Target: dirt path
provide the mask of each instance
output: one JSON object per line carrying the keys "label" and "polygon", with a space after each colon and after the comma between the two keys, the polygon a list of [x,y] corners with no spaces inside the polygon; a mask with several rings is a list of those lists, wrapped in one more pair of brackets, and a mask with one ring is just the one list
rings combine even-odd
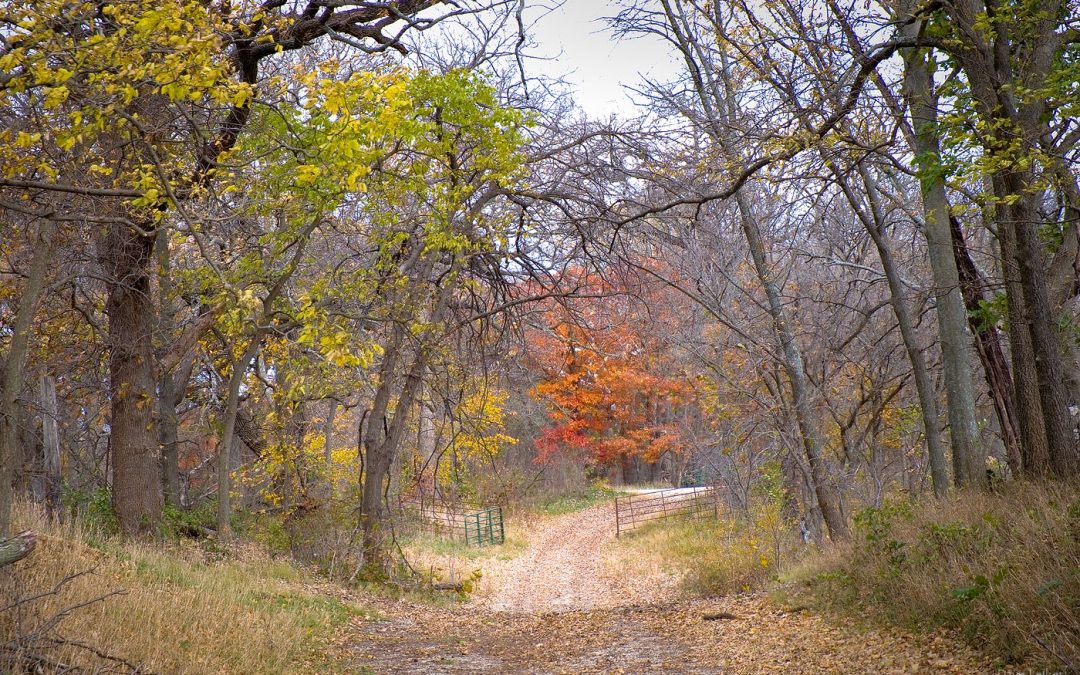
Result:
{"label": "dirt path", "polygon": [[609,502],[583,511],[541,521],[533,531],[529,547],[522,555],[508,561],[500,561],[485,567],[476,597],[477,604],[490,611],[524,613],[559,612],[598,609],[670,599],[673,595],[673,578],[670,584],[657,583],[635,584],[604,569],[602,545],[615,537],[613,504]]}
{"label": "dirt path", "polygon": [[959,673],[993,672],[989,666],[970,651],[940,636],[918,636],[883,630],[861,631],[810,613],[780,609],[760,594],[710,599],[676,600],[672,583],[623,579],[604,569],[602,547],[614,534],[610,503],[584,511],[542,521],[531,534],[529,548],[516,558],[484,569],[485,581],[475,599],[461,606],[437,607],[407,602],[387,602],[377,608],[384,615],[379,621],[356,621],[347,642],[362,672],[391,673],[905,673],[922,672]]}

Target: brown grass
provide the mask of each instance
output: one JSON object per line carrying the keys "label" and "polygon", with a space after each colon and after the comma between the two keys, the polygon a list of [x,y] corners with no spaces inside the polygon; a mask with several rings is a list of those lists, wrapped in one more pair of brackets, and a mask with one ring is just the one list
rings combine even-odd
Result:
{"label": "brown grass", "polygon": [[861,513],[856,519],[855,539],[848,545],[834,547],[793,574],[798,602],[920,630],[947,628],[961,633],[970,643],[998,660],[1001,666],[1071,671],[1080,668],[1080,490],[1075,486],[1017,483],[1002,486],[990,494],[965,493],[941,502],[929,500],[915,505],[903,502]]}
{"label": "brown grass", "polygon": [[659,520],[632,531],[608,545],[605,552],[606,566],[614,572],[636,578],[662,580],[670,584],[673,579],[685,595],[721,595],[755,589],[772,579],[782,567],[790,563],[798,547],[787,529],[779,527],[769,512],[749,518],[689,519]]}
{"label": "brown grass", "polygon": [[[62,528],[48,524],[38,515],[24,508],[16,513],[16,526],[36,530],[42,536],[35,553],[0,576],[0,609],[19,599],[50,591],[67,576],[91,570],[63,585],[59,592],[13,610],[0,612],[0,644],[27,633],[64,610],[120,589],[124,592],[71,612],[50,635],[84,643],[151,672],[186,673],[277,673],[339,670],[326,649],[351,616],[365,614],[344,591],[319,582],[289,561],[270,558],[263,550],[249,545],[216,552],[192,544],[186,546],[124,542],[76,525]],[[94,669],[111,665],[85,648],[39,640],[27,649],[54,661]],[[11,666],[0,662],[0,671]]]}

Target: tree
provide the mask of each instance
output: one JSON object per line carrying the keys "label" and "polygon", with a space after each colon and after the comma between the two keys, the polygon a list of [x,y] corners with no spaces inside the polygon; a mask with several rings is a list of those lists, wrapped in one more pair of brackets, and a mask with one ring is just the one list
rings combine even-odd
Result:
{"label": "tree", "polygon": [[106,305],[110,335],[111,431],[114,474],[113,499],[122,525],[127,532],[152,530],[161,513],[160,455],[155,423],[157,374],[153,342],[155,316],[150,275],[156,240],[174,214],[184,217],[186,205],[198,201],[221,177],[220,167],[250,121],[261,79],[260,64],[282,53],[306,47],[325,37],[370,51],[403,50],[400,39],[406,30],[429,27],[441,18],[413,18],[437,3],[433,0],[417,0],[390,5],[362,3],[322,7],[317,3],[278,3],[252,8],[212,7],[189,3],[128,0],[107,5],[72,8],[56,1],[6,9],[12,32],[6,37],[0,59],[5,74],[0,95],[7,110],[33,116],[40,131],[5,131],[7,145],[0,159],[5,169],[0,186],[22,195],[73,194],[86,201],[87,221],[103,224],[98,242],[109,295]]}
{"label": "tree", "polygon": [[28,353],[31,328],[34,316],[45,290],[55,228],[55,224],[45,219],[33,231],[32,252],[26,283],[20,294],[20,299],[11,330],[9,347],[0,358],[1,373],[0,386],[0,538],[5,538],[10,534],[12,499],[12,469],[17,448],[18,400],[24,384],[24,368]]}
{"label": "tree", "polygon": [[[570,301],[572,308],[549,300],[542,325],[531,331],[529,343],[530,362],[542,376],[532,395],[548,405],[550,422],[536,442],[540,464],[566,449],[580,450],[597,466],[617,466],[627,484],[643,478],[635,469],[637,462],[658,469],[663,459],[679,458],[690,452],[689,423],[696,415],[696,395],[692,374],[679,371],[679,358],[673,346],[662,337],[663,326],[673,327],[676,296],[651,283],[616,285],[580,271],[574,284],[600,298]],[[668,479],[678,483],[679,476],[673,471]],[[656,479],[656,470],[647,479]]]}
{"label": "tree", "polygon": [[[1060,159],[1069,152],[1070,139],[1053,146],[1051,128],[1062,121],[1054,114],[1059,102],[1068,99],[1075,68],[1065,56],[1074,47],[1077,17],[1062,2],[997,4],[965,0],[945,3],[929,17],[915,19],[910,30],[922,30],[929,43],[953,59],[965,76],[970,108],[978,117],[974,141],[982,151],[976,169],[991,180],[993,194],[986,197],[996,221],[1008,287],[1010,325],[1022,436],[1026,450],[1025,470],[1068,477],[1080,470],[1076,441],[1067,410],[1068,396],[1061,373],[1066,370],[1045,270],[1046,249],[1039,236],[1040,208],[1047,188],[1055,184],[1067,194],[1075,194],[1076,177],[1060,170]],[[1042,466],[1040,436],[1025,427],[1041,423],[1045,431],[1048,466]],[[1040,411],[1034,410],[1033,388],[1037,391]],[[900,14],[907,20],[911,12],[903,7]],[[1038,178],[1040,170],[1048,179]]]}

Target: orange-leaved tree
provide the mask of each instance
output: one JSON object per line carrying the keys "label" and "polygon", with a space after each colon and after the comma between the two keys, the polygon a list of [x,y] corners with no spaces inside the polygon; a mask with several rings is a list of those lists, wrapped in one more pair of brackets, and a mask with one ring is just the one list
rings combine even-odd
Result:
{"label": "orange-leaved tree", "polygon": [[543,463],[566,451],[575,451],[596,467],[621,468],[623,480],[630,480],[635,462],[657,468],[666,457],[675,461],[669,466],[681,466],[692,445],[686,431],[700,415],[692,373],[688,373],[670,328],[673,315],[682,304],[671,291],[644,283],[641,279],[610,280],[575,269],[573,282],[582,297],[550,303],[542,312],[540,325],[530,332],[531,363],[541,377],[531,394],[548,406],[549,422],[536,441],[538,463]]}

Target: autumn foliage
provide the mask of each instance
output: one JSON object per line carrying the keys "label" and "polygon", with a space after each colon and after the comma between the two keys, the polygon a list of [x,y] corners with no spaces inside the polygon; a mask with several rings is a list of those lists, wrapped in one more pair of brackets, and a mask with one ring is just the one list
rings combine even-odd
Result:
{"label": "autumn foliage", "polygon": [[697,394],[691,375],[681,368],[679,355],[665,328],[679,304],[672,292],[640,282],[615,281],[578,271],[574,280],[579,298],[550,303],[542,313],[542,323],[530,332],[531,363],[541,376],[531,394],[548,405],[548,422],[536,443],[539,464],[566,450],[580,450],[592,464],[609,465],[635,456],[652,465],[667,453],[684,454],[690,449],[686,420],[697,415]]}

